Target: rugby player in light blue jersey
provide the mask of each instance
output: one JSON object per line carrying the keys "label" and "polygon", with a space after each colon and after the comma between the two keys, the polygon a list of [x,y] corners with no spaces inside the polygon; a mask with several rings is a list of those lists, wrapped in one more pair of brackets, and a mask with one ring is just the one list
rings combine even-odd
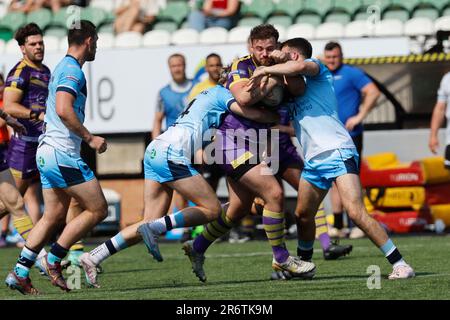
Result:
{"label": "rugby player in light blue jersey", "polygon": [[393,272],[389,275],[389,279],[397,279],[414,277],[414,271],[404,260],[402,256],[385,231],[367,212],[362,199],[362,192],[359,179],[358,154],[352,139],[342,123],[338,120],[337,107],[337,102],[332,82],[332,76],[328,69],[317,59],[312,59],[312,46],[305,38],[294,38],[283,43],[280,50],[274,51],[271,55],[273,59],[280,63],[272,66],[258,68],[252,76],[253,86],[259,85],[257,80],[267,74],[282,76],[298,76],[303,77],[306,84],[306,89],[303,95],[296,97],[294,101],[288,103],[297,138],[302,148],[304,163],[304,167],[299,186],[296,213],[301,230],[300,245],[300,256],[304,261],[312,258],[315,235],[315,224],[314,217],[321,202],[327,193],[333,181],[335,181],[343,202],[344,207],[353,221],[364,231],[371,240],[383,253],[387,259],[393,266]]}
{"label": "rugby player in light blue jersey", "polygon": [[99,183],[91,170],[80,157],[80,148],[82,139],[100,154],[107,150],[105,139],[93,135],[83,126],[87,93],[86,79],[81,68],[86,61],[94,61],[98,38],[95,26],[89,21],[81,20],[68,33],[69,48],[67,54],[55,69],[50,82],[45,120],[45,132],[40,136],[36,159],[41,178],[45,208],[45,213],[30,233],[13,271],[7,275],[6,284],[24,294],[39,294],[32,285],[29,276],[29,269],[35,263],[37,254],[64,223],[72,197],[80,204],[84,211],[67,224],[48,254],[42,257],[40,262],[44,267],[53,285],[60,287],[63,291],[70,291],[61,271],[61,261],[67,253],[69,248],[107,216],[107,204]]}
{"label": "rugby player in light blue jersey", "polygon": [[[143,239],[149,251],[158,262],[163,260],[158,247],[157,239],[160,234],[175,228],[181,228],[202,225],[214,220],[225,214],[215,193],[211,187],[201,174],[194,169],[192,159],[196,152],[209,143],[211,138],[215,128],[219,126],[226,115],[231,112],[244,117],[260,122],[272,123],[278,121],[278,114],[272,111],[268,111],[253,107],[242,108],[235,100],[229,90],[219,85],[199,93],[173,125],[149,144],[146,150],[144,158],[145,181],[144,192],[144,220],[126,228],[112,238],[90,252],[82,255],[80,260],[86,272],[86,278],[91,285],[98,287],[96,266],[113,254],[139,242]],[[174,190],[198,206],[189,207],[170,215],[166,215],[171,202],[172,194]]]}

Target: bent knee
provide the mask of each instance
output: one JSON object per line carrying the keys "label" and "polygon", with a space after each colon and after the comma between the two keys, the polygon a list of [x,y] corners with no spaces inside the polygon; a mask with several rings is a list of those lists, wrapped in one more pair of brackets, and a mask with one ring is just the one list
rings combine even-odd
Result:
{"label": "bent knee", "polygon": [[284,195],[283,194],[283,190],[280,188],[272,188],[266,191],[263,200],[265,201],[266,205],[269,204],[280,204],[280,206],[283,202]]}

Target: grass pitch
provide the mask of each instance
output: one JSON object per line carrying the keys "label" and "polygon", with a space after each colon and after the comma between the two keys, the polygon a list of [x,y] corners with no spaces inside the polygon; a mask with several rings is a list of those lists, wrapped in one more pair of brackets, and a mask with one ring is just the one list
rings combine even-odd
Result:
{"label": "grass pitch", "polygon": [[[142,244],[118,253],[103,264],[105,272],[99,276],[100,289],[83,288],[66,293],[53,286],[33,268],[31,275],[34,286],[44,293],[38,299],[152,299],[185,300],[210,299],[219,300],[259,299],[282,300],[365,299],[449,299],[450,272],[449,268],[450,236],[411,236],[409,237],[393,237],[394,241],[407,261],[413,266],[416,272],[416,279],[393,281],[387,280],[387,276],[391,271],[391,267],[378,249],[367,239],[342,241],[354,245],[353,251],[349,256],[333,261],[324,261],[320,247],[316,241],[314,261],[317,266],[317,273],[313,281],[271,281],[271,249],[266,241],[254,241],[241,244],[218,243],[213,245],[207,253],[205,265],[208,281],[204,284],[199,282],[192,272],[190,262],[181,249],[181,243],[163,243],[160,247],[165,260],[161,264],[151,258]],[[14,265],[19,253],[17,248],[0,249],[0,273],[2,281]],[[381,270],[381,288],[369,290],[367,286],[368,278],[367,268],[372,265],[378,265]],[[2,285],[0,289],[0,299],[36,299],[35,297],[26,297]],[[288,248],[295,254],[296,241],[288,241]],[[84,285],[84,273],[81,279]]]}

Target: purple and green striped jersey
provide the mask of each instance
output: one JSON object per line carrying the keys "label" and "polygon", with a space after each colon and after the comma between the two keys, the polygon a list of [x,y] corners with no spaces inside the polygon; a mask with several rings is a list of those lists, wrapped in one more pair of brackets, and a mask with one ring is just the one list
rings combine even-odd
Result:
{"label": "purple and green striped jersey", "polygon": [[[28,61],[23,59],[12,68],[7,77],[5,85],[5,91],[15,91],[23,93],[20,104],[27,108],[36,112],[46,112],[46,102],[48,94],[48,87],[51,74],[49,68],[43,64],[40,68]],[[41,135],[43,128],[43,121],[34,121],[26,119],[18,119],[19,122],[24,125],[27,131],[26,137],[38,137]]]}

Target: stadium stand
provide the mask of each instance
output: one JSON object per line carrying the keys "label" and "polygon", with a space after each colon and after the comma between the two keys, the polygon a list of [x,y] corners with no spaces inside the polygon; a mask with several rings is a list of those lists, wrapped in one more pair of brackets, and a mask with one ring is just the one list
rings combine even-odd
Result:
{"label": "stadium stand", "polygon": [[[439,30],[450,30],[450,2],[443,0],[276,0],[241,0],[240,16],[237,26],[247,29],[262,23],[271,23],[280,29],[281,39],[302,35],[310,39],[405,36],[420,39],[420,43],[414,51],[419,53],[427,47],[431,47],[435,43],[434,34]],[[102,35],[109,34],[115,39],[113,24],[115,17],[114,11],[119,5],[119,1],[99,0],[91,0],[88,7],[83,8],[69,7],[56,13],[48,9],[42,9],[32,12],[27,15],[19,12],[7,12],[7,6],[3,1],[0,5],[0,39],[4,40],[5,46],[0,48],[1,52],[5,51],[7,41],[12,39],[16,29],[25,23],[36,22],[44,31],[45,35],[61,39],[66,35],[67,29],[74,12],[79,9],[81,17],[93,21]],[[206,30],[205,35],[195,34],[188,28],[186,20],[190,10],[189,1],[175,0],[167,0],[165,7],[161,8],[154,23],[145,31],[162,31],[148,34],[144,42],[138,41],[141,46],[162,46],[182,44],[211,43],[230,43],[245,42],[245,37],[239,35],[239,27],[231,30],[222,30],[218,33],[213,30]],[[110,35],[105,41],[106,47],[110,47]],[[213,40],[209,40],[209,34],[218,35]],[[113,43],[123,43],[120,39]]]}

